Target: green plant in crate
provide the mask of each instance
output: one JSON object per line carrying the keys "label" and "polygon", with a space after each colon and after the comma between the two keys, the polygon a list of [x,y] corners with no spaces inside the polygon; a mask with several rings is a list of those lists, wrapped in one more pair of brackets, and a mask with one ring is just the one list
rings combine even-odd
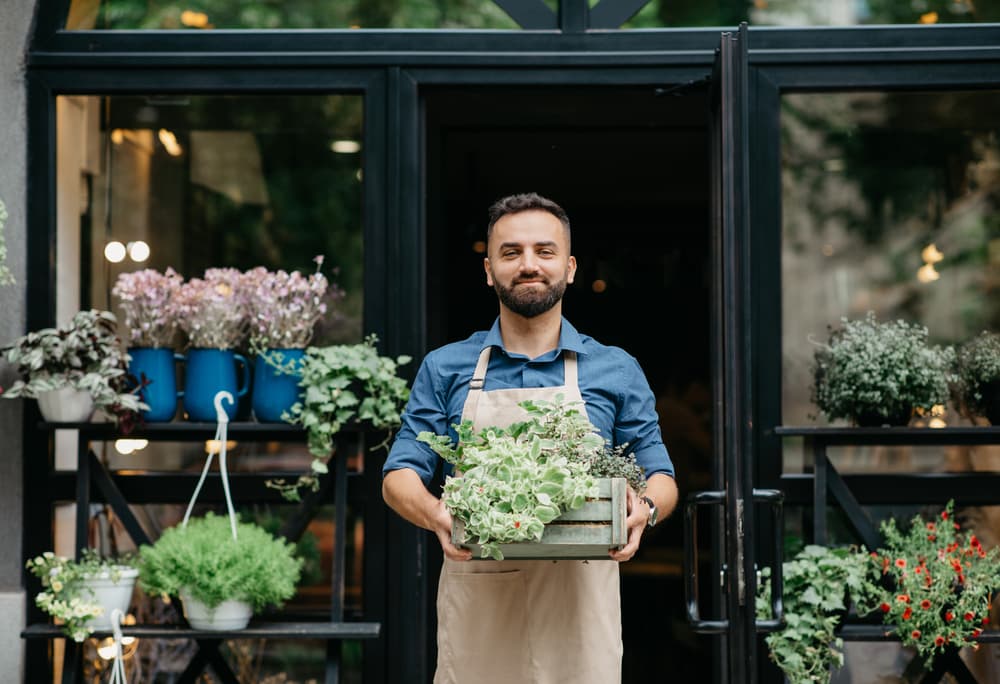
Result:
{"label": "green plant in crate", "polygon": [[526,401],[519,404],[528,414],[528,419],[503,428],[492,426],[476,431],[468,419],[455,427],[459,439],[456,445],[449,436],[422,432],[417,439],[428,444],[442,458],[455,466],[456,474],[445,479],[443,499],[451,514],[464,522],[467,539],[475,539],[481,546],[482,556],[503,560],[500,544],[523,541],[540,541],[546,525],[565,511],[580,508],[587,499],[597,496],[597,477],[626,477],[640,493],[645,483],[641,467],[622,455],[624,448],[610,449],[579,406],[559,399],[554,402]]}
{"label": "green plant in crate", "polygon": [[951,368],[955,357],[954,348],[929,345],[927,328],[900,320],[884,322],[877,320],[874,312],[869,312],[863,320],[849,320],[843,317],[841,327],[831,331],[827,345],[823,343],[814,355],[813,376],[813,399],[819,409],[831,419],[845,418],[861,426],[906,425],[915,409],[929,413],[935,406],[944,404],[949,399],[949,384],[953,379]]}
{"label": "green plant in crate", "polygon": [[302,560],[294,555],[294,547],[287,541],[276,538],[261,527],[251,523],[241,522],[237,525],[237,538],[233,538],[229,518],[209,513],[203,517],[191,519],[186,526],[177,526],[167,529],[153,545],[145,545],[140,548],[139,586],[150,595],[178,596],[182,589],[211,608],[229,600],[245,601],[258,610],[270,605],[279,606],[294,595],[301,571]]}
{"label": "green plant in crate", "polygon": [[379,338],[372,333],[360,344],[307,347],[302,363],[300,384],[304,393],[303,400],[294,404],[283,419],[306,428],[309,452],[314,456],[310,473],[300,476],[296,482],[289,484],[280,479],[269,481],[267,486],[280,490],[286,499],[296,501],[300,499],[299,489],[319,490],[318,476],[329,471],[326,464],[334,447],[334,437],[350,420],[365,423],[377,429],[392,430],[400,425],[402,411],[409,397],[409,389],[404,379],[398,375],[398,368],[412,359],[404,355],[393,358],[379,355],[376,345]]}
{"label": "green plant in crate", "polygon": [[[783,602],[786,627],[765,637],[770,657],[785,674],[791,684],[814,682],[829,683],[834,668],[842,667],[844,660],[842,640],[834,634],[847,612],[850,601],[862,606],[865,614],[877,589],[868,575],[868,557],[862,548],[829,548],[817,545],[806,545],[789,561],[783,563]],[[763,568],[756,602],[757,616],[765,619],[770,617],[770,568]]]}

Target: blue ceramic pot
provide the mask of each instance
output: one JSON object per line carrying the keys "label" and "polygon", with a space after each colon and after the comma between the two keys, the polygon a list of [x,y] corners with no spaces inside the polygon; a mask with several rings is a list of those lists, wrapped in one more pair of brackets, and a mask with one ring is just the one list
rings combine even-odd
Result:
{"label": "blue ceramic pot", "polygon": [[292,362],[296,371],[300,372],[304,353],[304,349],[272,349],[266,351],[255,359],[254,366],[252,401],[253,412],[256,419],[261,422],[284,422],[281,415],[301,398],[300,374],[289,374],[280,372],[263,357],[267,354],[273,363],[286,367]]}
{"label": "blue ceramic pot", "polygon": [[130,356],[129,373],[141,384],[144,379],[149,382],[139,390],[140,397],[150,408],[142,413],[145,422],[168,422],[174,418],[177,408],[178,400],[184,393],[177,390],[175,362],[184,362],[185,357],[168,348],[132,347],[127,350]]}
{"label": "blue ceramic pot", "polygon": [[[234,397],[242,397],[248,392],[250,377],[249,365],[245,357],[230,350],[194,348],[189,350],[186,356],[183,404],[188,420],[198,422],[216,422],[217,418],[214,405],[214,397],[220,391],[227,391]],[[222,402],[230,421],[236,416],[237,403],[230,404]],[[238,381],[236,367],[238,363],[241,367]]]}

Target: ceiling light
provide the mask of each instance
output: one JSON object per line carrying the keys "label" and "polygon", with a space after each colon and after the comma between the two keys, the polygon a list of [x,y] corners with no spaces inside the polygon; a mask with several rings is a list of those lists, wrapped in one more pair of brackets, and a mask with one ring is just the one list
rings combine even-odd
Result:
{"label": "ceiling light", "polygon": [[360,142],[353,140],[345,139],[343,140],[336,140],[331,143],[330,148],[333,152],[344,154],[351,154],[359,152],[361,148]]}
{"label": "ceiling light", "polygon": [[126,258],[126,246],[118,240],[107,243],[104,249],[104,255],[107,260],[112,263],[120,263]]}
{"label": "ceiling light", "polygon": [[128,242],[127,248],[128,254],[131,259],[136,262],[144,262],[150,257],[150,248],[146,242],[139,240],[139,241]]}
{"label": "ceiling light", "polygon": [[174,156],[181,156],[183,150],[181,146],[178,142],[174,133],[166,129],[160,129],[158,132],[158,138],[161,143],[169,155]]}
{"label": "ceiling light", "polygon": [[931,243],[924,248],[921,253],[922,258],[926,263],[931,264],[940,262],[943,258],[943,253],[939,251],[934,243]]}
{"label": "ceiling light", "polygon": [[935,281],[939,279],[940,275],[934,268],[933,264],[927,263],[918,269],[917,276],[918,280],[923,283],[927,283]]}

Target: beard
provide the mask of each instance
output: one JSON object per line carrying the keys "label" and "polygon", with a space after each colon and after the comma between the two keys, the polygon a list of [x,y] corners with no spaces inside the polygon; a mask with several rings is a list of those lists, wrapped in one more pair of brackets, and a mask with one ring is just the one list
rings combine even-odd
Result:
{"label": "beard", "polygon": [[501,302],[513,312],[526,318],[532,318],[551,310],[563,297],[568,283],[564,278],[539,290],[531,288],[514,291],[518,283],[516,280],[509,289],[494,279],[494,288]]}

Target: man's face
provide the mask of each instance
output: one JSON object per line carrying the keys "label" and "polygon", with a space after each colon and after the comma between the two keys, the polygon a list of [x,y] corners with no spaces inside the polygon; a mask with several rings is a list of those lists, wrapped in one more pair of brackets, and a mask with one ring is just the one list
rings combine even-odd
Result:
{"label": "man's face", "polygon": [[488,255],[484,262],[488,285],[494,287],[502,304],[513,312],[527,318],[535,317],[552,309],[561,299],[568,284],[573,282],[576,268],[575,258],[570,255],[566,231],[558,218],[543,210],[529,210],[502,217],[494,226],[488,245]]}

